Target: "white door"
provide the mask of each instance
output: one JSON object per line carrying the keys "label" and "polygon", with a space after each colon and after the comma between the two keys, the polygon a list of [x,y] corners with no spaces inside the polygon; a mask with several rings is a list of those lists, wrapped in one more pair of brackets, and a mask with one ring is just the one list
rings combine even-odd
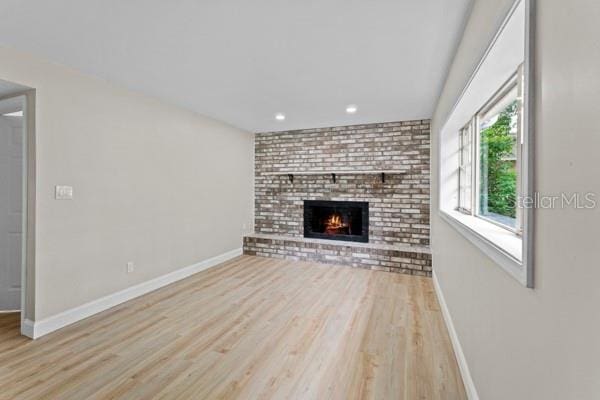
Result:
{"label": "white door", "polygon": [[23,118],[15,116],[0,116],[0,311],[15,310],[21,310],[21,279],[22,259],[23,223]]}

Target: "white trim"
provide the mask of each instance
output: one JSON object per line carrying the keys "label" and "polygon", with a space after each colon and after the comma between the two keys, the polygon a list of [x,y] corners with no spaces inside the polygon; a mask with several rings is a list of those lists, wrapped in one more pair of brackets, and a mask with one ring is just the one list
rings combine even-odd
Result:
{"label": "white trim", "polygon": [[[522,164],[526,171],[522,178],[523,195],[533,198],[535,191],[535,155],[534,146],[536,125],[535,120],[536,88],[536,61],[535,57],[536,51],[535,45],[536,41],[536,0],[524,0],[526,8],[525,13],[526,17],[525,24],[525,56],[524,73],[526,77],[524,92],[525,102],[523,106],[524,112],[523,116],[524,142],[522,152]],[[523,254],[523,263],[526,267],[527,288],[534,288],[534,259],[535,211],[532,206],[524,210],[522,216],[523,235],[526,239],[524,243]]]}
{"label": "white trim", "polygon": [[444,319],[454,351],[462,378],[468,400],[480,400],[468,366],[466,358],[464,354],[456,331],[444,297],[436,275],[434,270],[432,275],[434,288],[440,305],[442,315]]}
{"label": "white trim", "polygon": [[23,148],[22,149],[22,175],[21,179],[22,183],[22,188],[21,192],[22,198],[22,218],[21,222],[22,226],[21,261],[21,305],[20,303],[21,313],[20,318],[22,327],[24,325],[26,316],[27,284],[28,239],[29,229],[29,189],[29,150],[30,144],[29,125],[29,120],[30,106],[27,95],[21,95],[21,102],[23,114],[22,137]]}
{"label": "white trim", "polygon": [[25,321],[22,328],[25,335],[35,339],[101,312],[120,304],[153,291],[229,260],[239,256],[243,253],[242,247],[233,250],[192,265],[161,276],[87,303],[35,322],[28,320]]}

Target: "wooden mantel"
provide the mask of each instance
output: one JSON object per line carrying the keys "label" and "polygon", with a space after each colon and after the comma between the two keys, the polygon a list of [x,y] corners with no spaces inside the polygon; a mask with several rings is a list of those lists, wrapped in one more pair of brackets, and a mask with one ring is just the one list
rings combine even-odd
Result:
{"label": "wooden mantel", "polygon": [[314,171],[289,171],[267,172],[261,174],[265,176],[288,176],[290,182],[292,182],[295,175],[301,176],[320,175],[331,175],[334,183],[336,182],[336,175],[380,175],[382,182],[385,182],[385,174],[405,174],[409,172],[406,170],[397,170],[391,169],[389,170],[332,170],[328,171],[324,170]]}

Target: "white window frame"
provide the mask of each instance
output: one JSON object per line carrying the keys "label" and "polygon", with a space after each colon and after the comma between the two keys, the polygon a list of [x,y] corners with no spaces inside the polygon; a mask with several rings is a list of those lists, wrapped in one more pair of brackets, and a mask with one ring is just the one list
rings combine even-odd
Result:
{"label": "white window frame", "polygon": [[[465,108],[473,107],[473,100],[481,97],[469,87],[473,81],[489,75],[485,72],[478,76],[480,69],[485,70],[485,59],[495,51],[497,57],[502,46],[493,48],[497,41],[501,41],[502,33],[509,23],[522,20],[510,19],[518,9],[520,19],[524,14],[524,56],[522,69],[524,83],[518,87],[518,96],[522,98],[522,111],[518,123],[522,126],[521,145],[516,148],[522,154],[517,154],[517,184],[522,197],[534,198],[533,168],[534,110],[534,58],[534,0],[516,0],[501,26],[488,47],[482,59],[476,68],[441,129],[437,148],[439,163],[438,177],[439,215],[513,277],[526,287],[533,288],[533,225],[534,209],[517,207],[517,219],[523,229],[519,232],[511,231],[488,219],[475,216],[474,211],[479,209],[479,204],[471,203],[471,213],[459,211],[458,186],[457,154],[460,149],[460,141],[456,131],[459,125],[456,118],[464,118],[462,127],[470,116],[465,114]],[[473,157],[479,154],[478,129],[472,129],[473,134],[472,143]],[[479,177],[473,176],[472,192],[478,201],[479,188],[475,186]],[[480,111],[489,103],[482,101]],[[479,165],[478,160],[473,158],[473,165]],[[467,92],[468,99],[461,103]],[[453,131],[447,125],[455,127]],[[479,88],[480,83],[473,86]],[[474,172],[479,173],[476,166]],[[475,112],[476,117],[481,113]]]}
{"label": "white window frame", "polygon": [[[483,219],[486,221],[508,230],[520,236],[522,235],[522,209],[516,206],[516,216],[515,227],[509,226],[486,216],[481,213],[481,154],[480,150],[481,142],[481,135],[480,122],[482,117],[491,109],[506,97],[512,90],[517,89],[517,99],[519,108],[517,125],[516,164],[517,175],[516,190],[516,199],[521,198],[523,191],[521,175],[523,173],[522,164],[523,129],[522,124],[523,107],[522,102],[523,96],[521,88],[523,84],[523,67],[521,64],[515,72],[469,121],[459,132],[460,138],[459,156],[460,160],[459,171],[459,202],[457,210],[472,216]],[[471,159],[470,165],[471,171],[471,198],[470,200],[471,208],[467,209],[461,205],[463,201],[461,197],[461,171],[464,167],[462,160],[462,152],[464,136],[463,131],[469,127]]]}
{"label": "white window frame", "polygon": [[[474,180],[474,170],[475,166],[474,149],[475,144],[474,139],[474,131],[473,118],[459,130],[459,152],[458,193],[458,205],[457,210],[461,212],[469,215],[473,213],[475,203],[474,198],[475,181]],[[469,181],[468,186],[470,191],[468,195],[464,196],[462,191],[465,184],[463,181],[463,172],[465,176],[464,179]],[[466,152],[468,155],[468,162],[463,159],[465,152],[464,148],[467,144],[469,147]],[[469,203],[468,208],[465,204],[465,197],[468,198]],[[469,140],[465,143],[465,137]],[[467,177],[467,170],[470,173]]]}

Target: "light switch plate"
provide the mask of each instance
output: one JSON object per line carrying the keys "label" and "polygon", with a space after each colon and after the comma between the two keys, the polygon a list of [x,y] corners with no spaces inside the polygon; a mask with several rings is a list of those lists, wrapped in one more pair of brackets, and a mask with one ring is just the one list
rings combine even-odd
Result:
{"label": "light switch plate", "polygon": [[55,188],[55,199],[58,200],[69,200],[73,199],[73,188],[74,187],[70,186],[57,185]]}

